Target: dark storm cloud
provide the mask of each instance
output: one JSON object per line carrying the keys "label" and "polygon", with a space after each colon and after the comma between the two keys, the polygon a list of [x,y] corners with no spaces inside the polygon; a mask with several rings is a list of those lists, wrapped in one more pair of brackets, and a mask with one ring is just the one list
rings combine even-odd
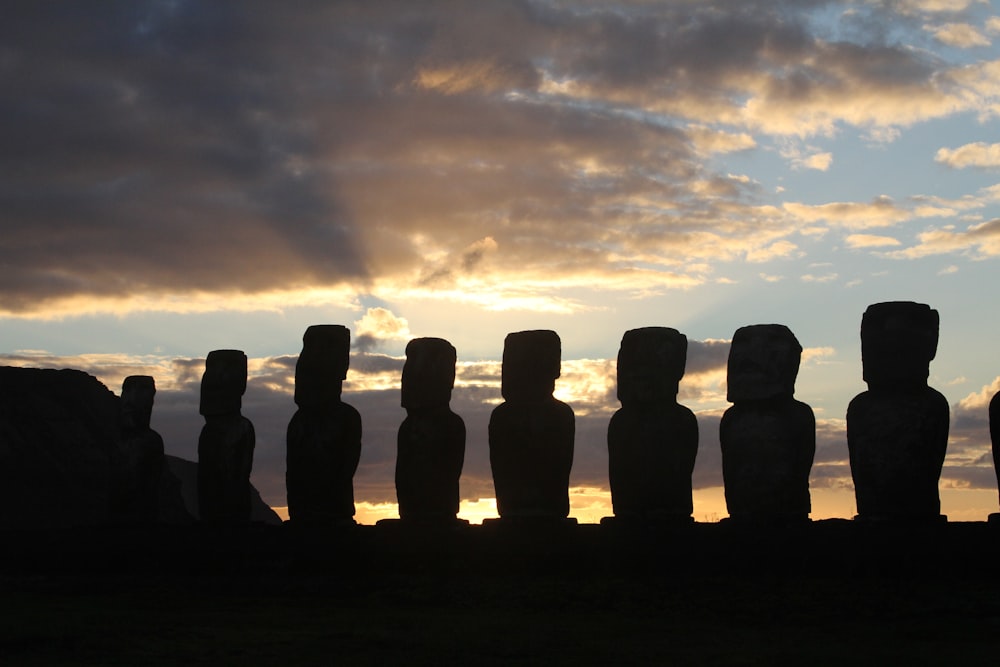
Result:
{"label": "dark storm cloud", "polygon": [[[784,234],[771,221],[737,220],[755,191],[707,168],[687,123],[738,133],[760,125],[782,134],[807,134],[836,121],[878,123],[864,97],[887,86],[906,98],[911,120],[957,108],[941,103],[939,64],[914,50],[878,42],[822,40],[807,11],[825,3],[797,2],[697,3],[490,1],[296,3],[293,8],[260,2],[23,2],[7,3],[0,29],[0,207],[4,212],[4,237],[0,241],[0,310],[30,311],[58,298],[225,291],[248,293],[339,284],[362,290],[379,279],[437,287],[469,274],[534,272],[593,284],[594,271],[626,271],[635,252],[665,271],[693,256],[737,257],[750,244]],[[429,260],[419,236],[452,261]]]}
{"label": "dark storm cloud", "polygon": [[5,307],[16,310],[45,299],[75,294],[120,295],[135,291],[231,289],[249,291],[365,276],[356,237],[344,212],[325,193],[332,183],[295,170],[295,160],[307,158],[317,148],[298,122],[294,98],[287,89],[292,77],[268,54],[278,36],[268,29],[262,13],[244,13],[238,5],[173,3],[23,3],[5,14],[0,37],[4,45],[0,79],[7,93],[0,105],[0,142],[5,146],[0,163],[0,200],[5,211],[5,238],[0,244],[0,279]]}

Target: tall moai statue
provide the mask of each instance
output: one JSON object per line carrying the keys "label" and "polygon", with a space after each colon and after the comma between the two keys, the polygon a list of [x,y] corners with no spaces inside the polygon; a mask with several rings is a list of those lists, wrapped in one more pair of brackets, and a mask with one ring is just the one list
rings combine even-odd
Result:
{"label": "tall moai statue", "polygon": [[[998,481],[998,488],[1000,488],[1000,391],[992,397],[989,407],[989,429],[991,438],[994,466]],[[1000,513],[993,513],[988,516],[990,522],[1000,522]]]}
{"label": "tall moai statue", "polygon": [[574,448],[575,418],[571,407],[553,397],[555,380],[560,376],[561,341],[555,331],[535,330],[510,333],[505,339],[502,364],[501,394],[505,401],[493,410],[489,424],[490,459],[500,519],[542,518],[565,519],[569,512],[568,488]]}
{"label": "tall moai statue", "polygon": [[118,518],[126,521],[146,523],[154,522],[158,519],[160,481],[165,465],[163,440],[159,433],[149,427],[156,390],[154,378],[150,376],[136,375],[125,377],[122,387],[120,401],[120,428],[121,438],[119,442],[120,460],[116,498],[118,505],[115,512]]}
{"label": "tall moai statue", "polygon": [[341,400],[342,388],[349,367],[350,333],[349,328],[339,325],[315,325],[307,328],[303,336],[303,347],[296,364],[294,400],[298,408],[287,426],[286,487],[289,517],[293,524],[353,524],[355,511],[353,481],[361,453],[362,423],[360,415],[355,408]]}
{"label": "tall moai statue", "polygon": [[688,338],[674,329],[663,327],[647,327],[627,331],[623,336],[617,360],[618,398],[623,406],[612,416],[608,429],[609,475],[615,518],[691,521],[693,508],[691,479],[698,447],[698,429],[696,417],[691,410],[677,403],[678,386],[685,369]]}
{"label": "tall moai statue", "polygon": [[729,354],[727,374],[728,389],[727,400],[735,404],[724,413],[720,425],[720,438],[726,501],[731,520],[775,523],[806,521],[811,510],[809,478],[816,448],[815,419],[811,406],[794,399],[794,387],[799,367],[802,348],[791,330],[780,324],[762,324],[742,327],[735,332]]}
{"label": "tall moai statue", "polygon": [[455,521],[459,508],[459,482],[464,461],[466,434],[464,421],[449,406],[455,378],[457,356],[455,348],[446,340],[438,338],[416,338],[406,345],[406,360],[402,373],[401,404],[408,414],[398,429],[395,481],[400,518],[404,520],[429,521]]}
{"label": "tall moai statue", "polygon": [[251,513],[251,491],[250,480],[255,442],[255,433],[252,423],[241,414],[241,401],[247,385],[247,357],[241,350],[214,350],[208,354],[201,383],[200,412],[205,419],[198,446],[198,499],[200,520],[210,522],[249,522]]}
{"label": "tall moai statue", "polygon": [[939,314],[927,305],[910,302],[888,302],[870,305],[863,315],[861,327],[863,378],[869,389],[851,400],[847,412],[847,438],[859,520],[898,520],[941,521],[938,484],[946,452],[949,428],[949,407],[946,398],[928,385],[929,363],[935,357],[939,330]]}

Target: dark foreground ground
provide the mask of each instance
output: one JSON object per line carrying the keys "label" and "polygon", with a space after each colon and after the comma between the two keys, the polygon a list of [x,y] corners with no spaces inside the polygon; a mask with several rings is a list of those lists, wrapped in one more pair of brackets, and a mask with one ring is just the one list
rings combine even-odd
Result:
{"label": "dark foreground ground", "polygon": [[416,532],[396,526],[358,527],[352,530],[304,532],[285,525],[218,530],[206,527],[74,530],[57,533],[0,533],[0,665],[266,665],[595,664],[1000,665],[1000,525],[959,523],[930,527],[868,527],[836,519],[787,530],[746,529],[726,524],[698,524],[682,529],[621,529],[593,525],[508,529],[499,526]]}

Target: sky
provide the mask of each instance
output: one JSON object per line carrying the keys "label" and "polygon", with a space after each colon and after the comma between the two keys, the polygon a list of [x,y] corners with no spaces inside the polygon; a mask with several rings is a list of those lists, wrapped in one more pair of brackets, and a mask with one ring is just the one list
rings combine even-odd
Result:
{"label": "sky", "polygon": [[816,412],[818,448],[811,476],[813,519],[855,515],[844,416],[851,397],[863,391],[859,334],[861,315],[872,302],[907,300],[929,304],[941,314],[940,342],[929,380],[951,404],[951,436],[940,486],[943,512],[953,520],[982,520],[999,508],[985,406],[1000,387],[996,285],[1000,252],[1000,3],[977,0],[607,1],[518,0],[462,2],[191,2],[180,0],[87,3],[34,0],[5,3],[0,37],[0,364],[85,369],[116,392],[127,374],[153,374],[158,388],[153,420],[169,454],[197,459],[199,381],[209,350],[236,347],[250,356],[250,378],[242,409],[258,432],[252,480],[270,505],[284,507],[285,430],[291,417],[294,365],[306,326],[327,323],[350,326],[354,348],[343,397],[363,415],[363,451],[354,486],[360,523],[396,515],[393,476],[403,350],[411,337],[436,336],[453,342],[460,362],[451,408],[466,420],[468,439],[461,487],[464,518],[495,516],[486,432],[490,411],[500,402],[499,361],[507,332],[554,329],[562,339],[562,374],[555,391],[577,414],[570,514],[589,523],[609,514],[606,425],[617,408],[615,360],[623,332],[642,326],[672,326],[689,337],[688,363],[678,399],[698,416],[700,439],[694,478],[696,520],[726,517],[717,427],[726,403],[726,359],[734,330],[758,322],[787,324],[805,348],[795,394]]}

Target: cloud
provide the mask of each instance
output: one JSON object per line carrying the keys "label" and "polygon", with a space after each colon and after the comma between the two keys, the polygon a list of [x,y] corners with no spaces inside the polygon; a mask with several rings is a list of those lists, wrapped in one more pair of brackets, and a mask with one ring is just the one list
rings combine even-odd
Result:
{"label": "cloud", "polygon": [[942,25],[926,26],[924,29],[933,34],[934,38],[946,45],[961,48],[970,48],[990,45],[990,40],[979,31],[976,27],[966,23],[947,23]]}
{"label": "cloud", "polygon": [[826,283],[834,281],[838,278],[838,273],[828,273],[822,275],[806,274],[802,275],[800,279],[804,282],[809,283]]}
{"label": "cloud", "polygon": [[951,407],[951,421],[949,435],[949,444],[942,477],[942,484],[963,488],[996,488],[997,480],[993,464],[988,415],[988,409],[991,398],[1000,390],[1000,376],[978,391],[970,393]]}
{"label": "cloud", "polygon": [[898,206],[889,196],[881,195],[868,203],[852,202],[834,202],[816,205],[803,204],[798,202],[786,202],[783,206],[784,210],[797,219],[810,223],[822,221],[849,229],[864,229],[893,226],[912,218],[912,213]]}
{"label": "cloud", "polygon": [[788,257],[794,255],[798,250],[798,245],[786,240],[781,240],[773,243],[766,247],[756,248],[752,248],[746,252],[746,257],[747,261],[757,263],[767,262],[777,258]]}
{"label": "cloud", "polygon": [[355,322],[354,341],[354,346],[362,352],[370,351],[385,340],[408,341],[412,336],[406,319],[397,316],[387,309],[380,307],[368,308],[363,318]]}
{"label": "cloud", "polygon": [[866,234],[851,234],[846,237],[845,241],[850,248],[869,248],[876,247],[897,246],[902,245],[900,241],[892,237]]}
{"label": "cloud", "polygon": [[899,129],[891,126],[870,127],[865,136],[865,140],[873,144],[880,145],[888,144],[897,140],[902,134]]}
{"label": "cloud", "polygon": [[[934,53],[866,31],[833,33],[817,18],[815,2],[598,3],[590,7],[527,1],[482,3],[458,13],[449,2],[430,2],[416,13],[407,2],[342,4],[275,13],[268,4],[112,3],[85,10],[32,2],[7,13],[0,29],[0,66],[8,101],[0,110],[0,204],[4,211],[4,242],[0,250],[0,312],[28,317],[143,310],[281,309],[288,305],[355,302],[358,294],[457,295],[478,307],[574,312],[582,305],[559,291],[595,286],[634,294],[703,284],[707,274],[687,268],[689,262],[769,261],[806,251],[789,240],[802,216],[858,229],[893,225],[908,217],[905,208],[859,204],[844,210],[771,206],[761,184],[721,169],[712,157],[855,128],[871,137],[889,137],[915,123],[962,113],[993,114],[1000,76],[996,63],[951,64]],[[964,11],[970,3],[851,4],[859,19],[887,31],[899,12]],[[831,166],[831,153],[808,149],[799,166],[824,171]]]}
{"label": "cloud", "polygon": [[699,151],[707,153],[727,153],[752,149],[757,146],[756,140],[747,132],[734,133],[714,129],[701,125],[690,125],[685,132]]}
{"label": "cloud", "polygon": [[984,0],[897,0],[894,4],[898,6],[900,10],[906,13],[943,13],[960,12],[965,10],[977,3],[984,4]]}
{"label": "cloud", "polygon": [[981,142],[967,144],[955,149],[942,148],[938,150],[935,156],[935,160],[948,166],[959,169],[968,167],[987,168],[1000,167],[1000,143],[988,144]]}
{"label": "cloud", "polygon": [[832,153],[826,152],[811,155],[797,162],[796,165],[803,168],[811,169],[821,171],[827,171],[832,163],[833,160]]}
{"label": "cloud", "polygon": [[784,139],[781,143],[780,152],[781,156],[790,161],[792,168],[796,170],[809,169],[820,171],[827,171],[833,160],[832,153],[822,151],[814,146],[803,146],[797,141],[790,139]]}
{"label": "cloud", "polygon": [[889,257],[903,259],[914,259],[938,254],[959,253],[966,253],[979,258],[1000,256],[1000,218],[969,226],[963,231],[957,231],[951,226],[929,230],[918,234],[918,244],[909,248],[885,253]]}

